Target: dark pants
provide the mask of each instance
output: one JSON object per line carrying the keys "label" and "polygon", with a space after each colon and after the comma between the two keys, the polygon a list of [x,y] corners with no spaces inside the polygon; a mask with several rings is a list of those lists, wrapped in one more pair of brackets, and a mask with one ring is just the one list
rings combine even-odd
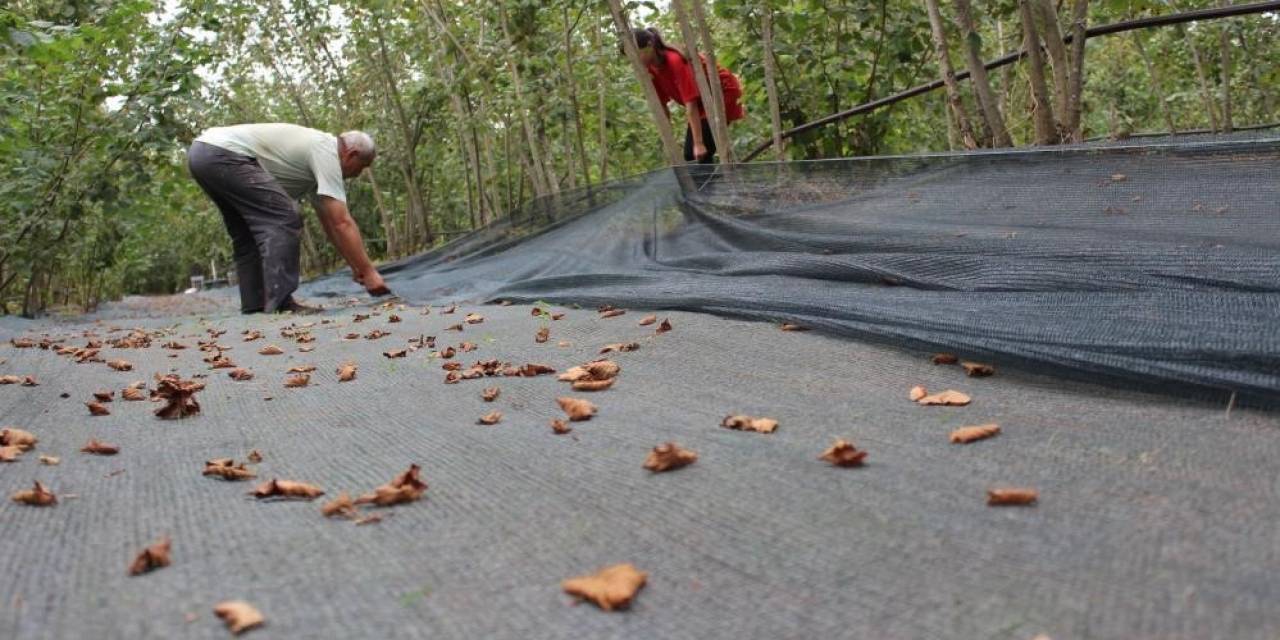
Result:
{"label": "dark pants", "polygon": [[221,211],[227,231],[231,236],[241,297],[242,313],[273,312],[289,305],[299,282],[300,241],[303,223],[294,202],[271,175],[264,170],[254,158],[237,154],[209,144],[194,142],[188,152],[189,169],[195,180]]}
{"label": "dark pants", "polygon": [[[705,118],[701,120],[703,143],[707,150],[707,154],[701,159],[697,161],[702,164],[713,164],[716,162],[715,157],[717,148],[709,121]],[[693,153],[693,140],[691,127],[687,126],[684,148],[684,154],[685,160],[691,162],[695,160]]]}

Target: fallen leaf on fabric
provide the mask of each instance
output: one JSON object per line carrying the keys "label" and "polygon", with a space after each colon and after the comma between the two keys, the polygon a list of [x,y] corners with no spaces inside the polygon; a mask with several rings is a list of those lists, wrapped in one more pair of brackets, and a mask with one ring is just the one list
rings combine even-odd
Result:
{"label": "fallen leaf on fabric", "polygon": [[400,316],[394,314],[390,314],[388,318],[388,323],[398,323],[402,321]]}
{"label": "fallen leaf on fabric", "polygon": [[972,362],[960,362],[967,375],[971,377],[987,377],[993,375],[995,371],[994,367],[990,365]]}
{"label": "fallen leaf on fabric", "polygon": [[[617,309],[612,305],[606,304],[602,304],[597,307],[598,313],[605,313]],[[577,308],[577,305],[574,306]]]}
{"label": "fallen leaf on fabric", "polygon": [[310,345],[307,346],[299,347],[298,351],[301,353],[309,353],[314,351],[315,347]]}
{"label": "fallen leaf on fabric", "polygon": [[536,363],[528,363],[519,368],[519,375],[525,377],[535,377],[541,375],[552,374],[556,372],[554,368],[548,365]]}
{"label": "fallen leaf on fabric", "polygon": [[339,382],[345,382],[353,380],[356,378],[358,367],[354,363],[348,362],[339,366],[336,371]]}
{"label": "fallen leaf on fabric", "polygon": [[464,330],[463,324],[459,323],[460,324],[455,324],[445,328],[446,331],[456,331],[460,332]]}
{"label": "fallen leaf on fabric", "polygon": [[478,423],[482,425],[496,425],[501,421],[503,414],[498,411],[494,411],[485,415],[478,419]]}
{"label": "fallen leaf on fabric", "polygon": [[383,514],[372,514],[354,520],[353,524],[357,526],[363,526],[371,524],[375,524],[381,522],[384,516]]}
{"label": "fallen leaf on fabric", "polygon": [[228,372],[228,376],[235,381],[247,381],[253,379],[254,375],[251,371],[241,368],[235,368]]}
{"label": "fallen leaf on fabric", "polygon": [[358,323],[367,320],[371,317],[369,314],[355,314],[352,321],[354,323]]}
{"label": "fallen leaf on fabric", "polygon": [[201,474],[205,476],[216,477],[229,481],[240,481],[255,478],[257,474],[252,470],[248,469],[245,464],[236,465],[231,457],[206,461],[204,470]]}
{"label": "fallen leaf on fabric", "polygon": [[20,384],[22,380],[20,376],[9,374],[4,375],[0,375],[0,385],[5,385]]}
{"label": "fallen leaf on fabric", "polygon": [[464,319],[467,324],[478,324],[484,322],[484,318],[482,315],[475,313],[471,313],[466,315]]}
{"label": "fallen leaf on fabric", "polygon": [[457,371],[462,369],[462,363],[457,361],[450,361],[444,363],[441,368],[446,371]]}
{"label": "fallen leaf on fabric", "polygon": [[832,445],[820,455],[819,459],[826,461],[835,466],[845,467],[860,466],[867,455],[867,451],[858,449],[852,443],[842,439],[837,439]]}
{"label": "fallen leaf on fabric", "polygon": [[649,326],[657,321],[657,315],[648,315],[641,319],[638,324],[640,326]]}
{"label": "fallen leaf on fabric", "polygon": [[238,635],[246,631],[264,625],[265,619],[256,608],[244,601],[228,601],[216,605],[213,610],[216,615],[222,619],[231,633]]}
{"label": "fallen leaf on fabric", "polygon": [[260,499],[273,497],[290,498],[296,498],[310,500],[325,494],[320,487],[300,482],[273,479],[257,486],[251,494]]}
{"label": "fallen leaf on fabric", "polygon": [[90,441],[79,450],[83,453],[87,453],[97,455],[116,455],[119,451],[118,446],[102,442],[96,439],[90,439]]}
{"label": "fallen leaf on fabric", "polygon": [[557,377],[558,381],[575,382],[581,380],[591,379],[591,373],[583,366],[576,366],[569,369]]}
{"label": "fallen leaf on fabric", "polygon": [[607,311],[600,313],[600,318],[604,319],[616,317],[623,315],[627,312],[621,309],[612,309]]}
{"label": "fallen leaf on fabric", "polygon": [[553,432],[557,435],[562,435],[570,433],[573,430],[562,419],[552,419],[550,422]]}
{"label": "fallen leaf on fabric", "polygon": [[1127,175],[1121,173],[1117,173],[1110,176],[1113,183],[1117,183],[1127,181],[1128,178]]}
{"label": "fallen leaf on fabric", "polygon": [[932,358],[932,363],[936,365],[946,365],[955,364],[959,361],[956,355],[948,353],[937,353]]}
{"label": "fallen leaf on fabric", "polygon": [[18,446],[0,446],[0,462],[16,462],[26,450]]}
{"label": "fallen leaf on fabric", "polygon": [[258,350],[259,355],[280,355],[285,352],[279,347],[275,345],[267,345]]}
{"label": "fallen leaf on fabric", "polygon": [[383,352],[383,355],[388,358],[394,359],[395,358],[401,358],[406,357],[408,353],[408,349],[399,349],[397,350],[392,350]]}
{"label": "fallen leaf on fabric", "polygon": [[535,343],[544,343],[548,341],[550,336],[550,329],[547,327],[543,327],[536,332],[535,339]]}
{"label": "fallen leaf on fabric", "polygon": [[965,444],[992,437],[1000,433],[1000,427],[994,423],[981,425],[961,427],[951,432],[949,439],[951,443]]}
{"label": "fallen leaf on fabric", "polygon": [[344,335],[344,340],[355,340],[360,339],[361,335],[357,332],[352,332]]}
{"label": "fallen leaf on fabric", "polygon": [[614,343],[605,345],[599,352],[600,354],[604,354],[612,352],[629,352],[637,350],[641,347],[638,342],[631,342],[629,343]]}
{"label": "fallen leaf on fabric", "polygon": [[373,493],[363,495],[356,500],[354,504],[367,504],[371,503],[378,506],[388,506],[415,501],[419,499],[429,486],[419,478],[420,467],[413,463],[409,469],[393,478],[390,482],[375,489]]}
{"label": "fallen leaf on fabric", "polygon": [[105,390],[93,392],[93,395],[98,402],[112,402],[114,398],[114,391]]}
{"label": "fallen leaf on fabric", "polygon": [[144,549],[132,562],[128,570],[129,576],[137,576],[170,565],[171,540],[166,537]]}
{"label": "fallen leaf on fabric", "polygon": [[787,332],[796,332],[807,331],[807,328],[796,324],[790,323],[782,323],[780,327],[781,330]]}
{"label": "fallen leaf on fabric", "polygon": [[40,463],[49,466],[54,466],[60,464],[60,458],[55,456],[41,455],[38,459]]}
{"label": "fallen leaf on fabric", "polygon": [[193,395],[204,389],[204,383],[191,380],[182,380],[177,375],[172,374],[165,376],[159,377],[155,395],[165,400],[166,404],[155,411],[155,415],[163,419],[179,419],[198,414],[200,410],[200,405]]}
{"label": "fallen leaf on fabric", "polygon": [[911,388],[909,392],[909,399],[912,401],[918,401],[928,395],[927,390],[922,386],[917,385]]}
{"label": "fallen leaf on fabric", "polygon": [[439,352],[440,357],[444,359],[450,359],[456,356],[456,351],[454,347],[450,346]]}
{"label": "fallen leaf on fabric", "polygon": [[10,338],[11,345],[16,348],[32,348],[36,346],[35,341],[29,338]]}
{"label": "fallen leaf on fabric", "polygon": [[263,337],[262,333],[258,330],[247,330],[243,334],[244,336],[243,341],[246,342],[257,340]]}
{"label": "fallen leaf on fabric", "polygon": [[109,409],[99,402],[86,402],[85,404],[92,416],[105,416],[110,415]]}
{"label": "fallen leaf on fabric", "polygon": [[441,314],[452,314],[457,310],[457,305],[451,305],[441,311]]}
{"label": "fallen leaf on fabric", "polygon": [[310,375],[306,374],[295,374],[287,377],[284,383],[285,388],[301,388],[309,385]]}
{"label": "fallen leaf on fabric", "polygon": [[173,350],[179,350],[186,349],[187,345],[172,340],[167,342],[162,345],[163,348]]}
{"label": "fallen leaf on fabric", "polygon": [[471,342],[464,341],[458,345],[458,350],[462,352],[473,352],[478,348],[476,344]]}
{"label": "fallen leaf on fabric", "polygon": [[564,311],[559,313],[555,313],[551,314],[551,318],[553,321],[557,321],[562,319],[565,315]]}
{"label": "fallen leaf on fabric", "polygon": [[947,390],[940,393],[925,396],[916,401],[920,404],[925,405],[950,406],[963,406],[968,405],[971,401],[970,396],[960,392],[952,390]]}
{"label": "fallen leaf on fabric", "polygon": [[262,462],[263,458],[262,454],[258,450],[254,449],[249,452],[246,457],[248,462],[256,464]]}
{"label": "fallen leaf on fabric", "polygon": [[684,467],[697,461],[698,456],[695,452],[682,448],[674,442],[668,442],[654,447],[647,457],[643,464],[644,468],[656,473]]}
{"label": "fallen leaf on fabric", "polygon": [[121,399],[125,401],[141,401],[146,400],[147,396],[144,382],[137,382],[125,388],[121,392]]}
{"label": "fallen leaf on fabric", "polygon": [[659,325],[654,334],[662,334],[671,331],[673,327],[668,319],[664,319]]}
{"label": "fallen leaf on fabric", "polygon": [[486,402],[491,402],[495,400],[499,397],[500,391],[499,387],[491,387],[483,390],[482,395],[482,399]]}
{"label": "fallen leaf on fabric", "polygon": [[597,411],[597,407],[592,403],[588,401],[580,399],[568,397],[559,397],[557,401],[562,410],[565,412],[571,421],[582,421],[589,420]]}
{"label": "fallen leaf on fabric", "polygon": [[585,391],[590,392],[606,390],[611,387],[615,380],[611,378],[602,380],[581,380],[577,381],[572,384],[572,389],[576,391]]}
{"label": "fallen leaf on fabric", "polygon": [[731,415],[725,417],[722,421],[721,426],[729,429],[747,431],[752,431],[764,434],[773,433],[778,426],[777,420],[761,417],[754,417],[743,415]]}
{"label": "fallen leaf on fabric", "polygon": [[349,495],[345,492],[341,492],[337,497],[324,504],[321,508],[321,512],[324,517],[342,517],[351,518],[357,515],[358,511]]}
{"label": "fallen leaf on fabric", "polygon": [[302,365],[293,367],[287,370],[287,373],[311,373],[315,371],[317,367],[313,365]]}
{"label": "fallen leaf on fabric", "polygon": [[38,443],[38,439],[31,433],[22,429],[12,428],[0,429],[0,446],[15,446],[20,448],[25,451],[31,449]]}
{"label": "fallen leaf on fabric", "polygon": [[57,504],[57,499],[55,495],[44,487],[39,481],[35,481],[32,489],[28,490],[19,491],[11,495],[11,499],[15,502],[32,506],[51,506]]}
{"label": "fallen leaf on fabric", "polygon": [[211,369],[223,369],[236,368],[235,363],[228,358],[222,357],[216,357],[209,361]]}
{"label": "fallen leaf on fabric", "polygon": [[562,589],[568,594],[593,603],[603,610],[610,611],[628,607],[638,590],[645,585],[648,574],[638,570],[631,564],[625,563],[607,567],[594,574],[569,579],[562,581]]}
{"label": "fallen leaf on fabric", "polygon": [[129,371],[133,368],[132,364],[127,361],[121,359],[117,359],[106,362],[106,364],[112,369],[118,371]]}
{"label": "fallen leaf on fabric", "polygon": [[375,329],[370,332],[364,335],[365,340],[374,340],[379,339],[383,337],[391,335],[391,333],[380,329]]}
{"label": "fallen leaf on fabric", "polygon": [[1000,488],[988,490],[988,505],[993,506],[1018,506],[1031,505],[1038,501],[1038,491],[1030,488]]}

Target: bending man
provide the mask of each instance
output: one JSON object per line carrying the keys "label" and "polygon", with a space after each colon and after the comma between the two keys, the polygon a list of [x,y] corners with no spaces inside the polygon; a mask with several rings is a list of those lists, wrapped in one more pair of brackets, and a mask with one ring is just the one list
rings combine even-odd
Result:
{"label": "bending man", "polygon": [[389,293],[382,278],[367,255],[359,229],[347,209],[344,179],[356,177],[375,160],[376,152],[372,139],[364,132],[352,131],[337,136],[293,124],[269,123],[210,128],[196,139],[188,152],[189,168],[194,179],[219,208],[233,243],[243,313],[286,311],[309,312],[316,309],[298,303],[292,296],[299,283],[300,242],[303,224],[295,201],[309,195],[327,235],[349,265],[356,280],[375,296]]}

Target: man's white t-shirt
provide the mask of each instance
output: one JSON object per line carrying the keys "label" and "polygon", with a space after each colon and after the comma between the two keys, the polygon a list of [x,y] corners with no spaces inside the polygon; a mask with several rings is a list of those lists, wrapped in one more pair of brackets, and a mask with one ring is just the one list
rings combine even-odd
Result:
{"label": "man's white t-shirt", "polygon": [[285,123],[262,123],[209,128],[195,140],[239,154],[252,157],[276,180],[290,197],[296,200],[310,194],[328,196],[345,203],[345,188],[338,153],[338,142],[336,137],[328,133],[297,125]]}

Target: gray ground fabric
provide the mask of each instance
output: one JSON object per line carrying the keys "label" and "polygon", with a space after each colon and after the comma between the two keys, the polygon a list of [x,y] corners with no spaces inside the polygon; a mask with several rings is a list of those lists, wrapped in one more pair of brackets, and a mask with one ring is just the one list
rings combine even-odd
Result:
{"label": "gray ground fabric", "polygon": [[[0,465],[0,493],[6,496],[38,479],[66,498],[53,509],[0,503],[0,638],[226,638],[210,608],[224,599],[245,599],[268,618],[250,638],[989,638],[1249,640],[1280,636],[1280,475],[1280,414],[1171,397],[1154,381],[1148,392],[1070,381],[997,362],[994,378],[968,379],[957,367],[930,365],[927,353],[811,333],[783,333],[773,324],[673,311],[670,334],[637,326],[642,310],[602,320],[593,309],[568,309],[560,322],[533,318],[528,306],[462,306],[454,316],[409,306],[393,324],[385,313],[355,325],[352,310],[332,310],[314,329],[314,353],[278,336],[281,326],[310,319],[234,315],[228,295],[207,323],[167,306],[168,318],[93,324],[0,323],[0,374],[37,375],[40,387],[0,386],[0,425],[29,429],[41,442],[19,462]],[[547,363],[560,369],[592,359],[604,343],[636,339],[642,349],[615,356],[623,370],[614,389],[588,396],[601,408],[597,417],[558,437],[547,427],[567,386],[551,376],[443,383],[441,365],[422,350],[393,361],[380,355],[419,334],[436,335],[441,346],[470,339],[480,348],[459,358]],[[261,450],[260,476],[314,482],[330,493],[369,491],[416,461],[430,487],[423,501],[382,510],[388,518],[370,527],[321,518],[318,503],[258,503],[244,494],[252,485],[200,477],[205,459],[244,455]],[[137,368],[129,374],[6,343],[11,335],[76,335],[87,326],[106,336],[111,324],[172,328],[174,338],[192,346],[209,326],[224,328],[229,357],[258,376],[244,383],[207,369],[196,349],[103,349],[103,357],[130,359]],[[199,417],[159,421],[150,402],[112,402],[110,417],[87,416],[89,393],[168,371],[210,374]],[[562,595],[559,580],[626,560],[651,574],[629,612],[606,613]],[[700,453],[696,465],[652,476],[640,464],[651,447],[671,439]],[[173,537],[173,566],[130,579],[125,568],[140,548],[166,534]],[[815,458],[838,436],[870,451],[865,468],[837,470]],[[1041,503],[1031,508],[988,508],[984,491],[1002,485],[1037,487]],[[905,397],[912,384],[970,393],[969,407],[921,407]],[[722,415],[739,412],[775,417],[782,426],[771,436],[719,429]],[[965,446],[948,444],[951,428],[991,421],[1005,429],[997,438]],[[286,368],[309,363],[319,367],[309,388],[283,389]],[[109,459],[77,453],[90,436],[118,444],[122,453]],[[360,366],[355,382],[337,383],[333,368],[349,359]],[[474,310],[487,318],[460,334],[443,330]],[[498,426],[478,426],[475,419],[495,408],[506,415]],[[382,339],[343,341],[344,333],[390,330]],[[237,334],[245,327],[261,328],[267,339],[245,344]],[[481,389],[495,383],[503,392],[495,403],[481,402]],[[266,342],[283,346],[286,356],[257,355]],[[38,454],[62,456],[59,466],[40,466]],[[540,326],[552,328],[549,343],[533,343]]]}
{"label": "gray ground fabric", "polygon": [[[798,322],[830,333],[921,349],[959,350],[1083,379],[1105,378],[1140,388],[1157,383],[1171,391],[1224,402],[1230,397],[1274,404],[1280,399],[1280,180],[1280,138],[1268,132],[1235,138],[1015,151],[749,165],[683,177],[669,170],[533,202],[511,219],[388,268],[388,283],[398,294],[419,303],[463,297],[626,305]],[[303,294],[341,297],[359,290],[342,274],[304,285]]]}

